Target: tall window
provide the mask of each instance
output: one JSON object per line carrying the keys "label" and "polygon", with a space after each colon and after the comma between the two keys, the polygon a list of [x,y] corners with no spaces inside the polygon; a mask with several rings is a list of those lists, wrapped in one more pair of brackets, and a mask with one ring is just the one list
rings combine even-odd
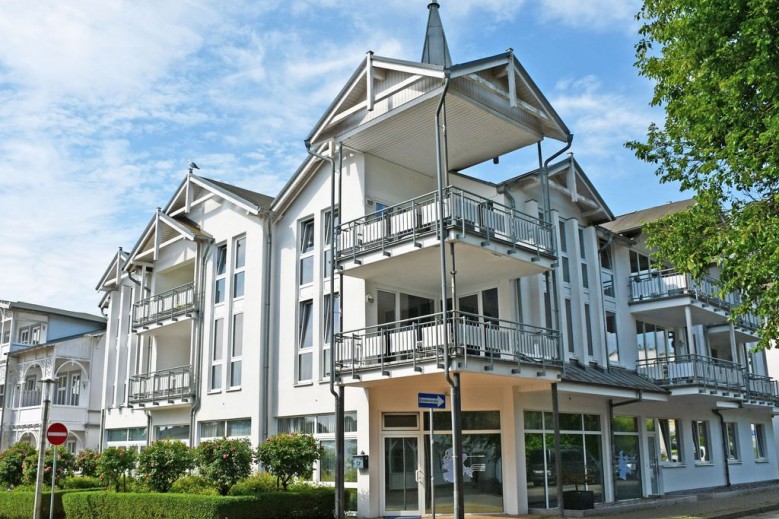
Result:
{"label": "tall window", "polygon": [[565,226],[565,222],[561,220],[559,223],[559,233],[560,243],[559,248],[563,281],[566,283],[570,283],[570,270],[568,252],[567,238]]}
{"label": "tall window", "polygon": [[322,376],[327,378],[330,374],[331,352],[330,334],[331,318],[334,326],[333,333],[336,334],[340,333],[340,297],[338,293],[335,293],[335,297],[331,300],[330,294],[325,294],[324,298],[323,313],[322,317],[323,321],[323,341],[322,370]]}
{"label": "tall window", "polygon": [[242,368],[242,354],[243,332],[243,313],[238,313],[233,316],[232,345],[231,350],[230,373],[230,387],[233,388],[241,386]]}
{"label": "tall window", "polygon": [[214,333],[212,343],[210,379],[211,377],[210,390],[216,390],[221,389],[222,385],[222,364],[223,346],[224,324],[224,319],[219,318],[214,321]]}
{"label": "tall window", "polygon": [[215,274],[216,274],[214,303],[220,303],[224,302],[225,298],[226,275],[227,267],[227,244],[217,246],[216,257],[216,265]]}
{"label": "tall window", "polygon": [[54,405],[66,405],[68,388],[68,373],[58,375],[56,382],[56,388],[54,400]]}
{"label": "tall window", "polygon": [[572,308],[571,299],[565,299],[565,309],[567,326],[566,327],[567,335],[568,349],[569,353],[575,353],[574,341]]}
{"label": "tall window", "polygon": [[639,360],[650,360],[658,358],[669,357],[675,356],[673,331],[664,328],[653,324],[636,320],[636,332]]}
{"label": "tall window", "polygon": [[737,423],[733,422],[726,422],[725,425],[727,446],[728,458],[729,461],[736,461],[740,460],[740,455],[738,441]]}
{"label": "tall window", "polygon": [[313,301],[309,300],[300,302],[298,330],[298,364],[297,377],[298,381],[308,381],[312,379],[312,361],[313,339]]}
{"label": "tall window", "polygon": [[299,260],[300,269],[299,274],[299,285],[306,285],[313,282],[314,248],[314,220],[310,219],[300,223]]}
{"label": "tall window", "polygon": [[69,381],[70,385],[68,395],[67,405],[74,406],[78,406],[80,401],[81,379],[81,375],[80,371],[74,371],[69,374]]}
{"label": "tall window", "polygon": [[592,328],[591,317],[591,312],[589,303],[584,305],[585,315],[586,338],[587,340],[587,353],[590,357],[594,356],[594,349]]}
{"label": "tall window", "polygon": [[662,461],[666,463],[682,463],[684,459],[683,456],[681,438],[681,425],[677,419],[658,419],[660,451]]}
{"label": "tall window", "polygon": [[583,288],[589,288],[589,284],[587,264],[586,250],[586,246],[584,234],[583,229],[579,228],[578,231],[580,259],[580,262],[582,285]]}
{"label": "tall window", "polygon": [[694,457],[696,461],[703,462],[712,462],[709,441],[709,425],[708,421],[702,421],[692,420],[692,427],[693,441],[695,448]]}
{"label": "tall window", "polygon": [[752,443],[755,460],[763,461],[766,457],[765,429],[763,424],[751,424]]}
{"label": "tall window", "polygon": [[323,247],[323,260],[322,264],[323,272],[323,278],[330,278],[332,257],[331,239],[332,237],[333,225],[338,226],[340,222],[338,211],[336,208],[335,213],[335,221],[333,223],[332,212],[328,210],[324,213],[323,224]]}
{"label": "tall window", "polygon": [[651,262],[649,256],[640,253],[632,250],[630,252],[630,260],[631,274],[638,274],[645,273],[650,271]]}
{"label": "tall window", "polygon": [[605,318],[606,343],[609,362],[618,363],[620,359],[617,335],[617,329],[616,314],[612,312],[606,311]]}
{"label": "tall window", "polygon": [[235,240],[234,249],[234,263],[233,286],[233,297],[236,298],[243,297],[245,290],[245,275],[246,253],[246,237],[241,237]]}
{"label": "tall window", "polygon": [[609,242],[605,240],[599,240],[599,256],[601,271],[602,286],[603,294],[608,297],[615,297],[613,265],[611,246]]}

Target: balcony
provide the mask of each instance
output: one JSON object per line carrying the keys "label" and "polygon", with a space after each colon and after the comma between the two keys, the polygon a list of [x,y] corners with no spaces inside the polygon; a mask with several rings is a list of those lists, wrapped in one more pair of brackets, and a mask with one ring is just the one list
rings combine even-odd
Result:
{"label": "balcony", "polygon": [[[476,247],[488,248],[498,254],[512,256],[528,262],[539,262],[542,258],[551,263],[555,256],[551,225],[493,201],[457,188],[449,187],[444,191],[444,229],[457,233],[457,238]],[[336,261],[344,268],[352,268],[397,254],[407,253],[437,245],[437,226],[439,218],[438,194],[433,192],[340,225],[336,232]]]}
{"label": "balcony", "polygon": [[747,369],[736,363],[699,355],[681,355],[676,357],[641,360],[637,362],[637,372],[646,378],[671,389],[688,387],[696,389],[698,393],[736,397],[748,401],[761,400],[773,404],[779,402],[779,387],[776,382],[765,376],[749,373]]}
{"label": "balcony", "polygon": [[182,402],[187,402],[194,394],[194,386],[191,376],[191,366],[183,366],[132,376],[130,380],[129,399],[130,404],[139,404],[144,407],[148,402],[155,405],[176,403],[177,399]]}
{"label": "balcony", "polygon": [[[680,273],[672,269],[666,269],[630,276],[631,304],[668,300],[672,298],[685,297],[728,313],[743,302],[739,293],[733,292],[722,294],[721,287],[719,280],[710,276],[705,276],[700,279],[694,279],[688,274]],[[761,326],[761,320],[751,312],[740,316],[734,324],[740,327],[756,332]]]}
{"label": "balcony", "polygon": [[175,321],[181,316],[191,317],[197,310],[198,302],[194,288],[194,283],[188,283],[142,300],[133,304],[133,327],[135,328],[152,324],[159,324],[165,321],[171,320]]}
{"label": "balcony", "polygon": [[[444,332],[444,321],[442,312],[420,317],[374,326],[339,334],[336,339],[336,371],[343,376],[350,375],[356,379],[360,378],[360,373],[372,371],[388,377],[390,368],[398,366],[411,366],[415,372],[422,372],[428,366],[438,370],[443,364]],[[475,366],[482,371],[491,371],[501,367],[515,375],[528,365],[543,368],[560,366],[559,347],[559,335],[556,331],[462,312],[450,312],[445,320],[451,343],[459,346],[450,348],[450,355],[461,361],[461,366],[466,368]]]}

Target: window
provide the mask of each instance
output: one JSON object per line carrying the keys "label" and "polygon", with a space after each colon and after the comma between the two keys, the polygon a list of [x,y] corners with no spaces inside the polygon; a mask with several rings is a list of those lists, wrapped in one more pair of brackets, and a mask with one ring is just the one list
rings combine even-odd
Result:
{"label": "window", "polygon": [[67,405],[74,406],[78,406],[80,401],[81,379],[81,374],[79,370],[75,372],[71,372],[69,378],[70,386],[69,388]]}
{"label": "window", "polygon": [[56,405],[65,405],[67,400],[68,380],[68,374],[66,373],[58,376],[56,382],[56,387],[53,402]]}
{"label": "window", "polygon": [[216,259],[216,266],[215,271],[216,275],[214,300],[215,304],[224,302],[225,296],[225,290],[227,263],[227,244],[217,246]]}
{"label": "window", "polygon": [[631,274],[639,274],[649,272],[651,263],[650,258],[646,255],[639,253],[635,251],[631,250],[630,253],[630,260]]}
{"label": "window", "polygon": [[568,253],[567,239],[565,226],[565,222],[561,220],[559,223],[560,253],[563,282],[570,283],[570,271]]}
{"label": "window", "polygon": [[570,299],[565,299],[566,327],[568,347],[569,353],[575,353],[574,340],[573,326],[572,311],[572,305]]}
{"label": "window", "polygon": [[580,255],[580,262],[582,285],[583,288],[589,288],[588,272],[587,265],[586,249],[585,238],[583,229],[579,228],[578,232]]}
{"label": "window", "polygon": [[4,406],[5,392],[5,386],[4,384],[0,384],[0,408],[3,408]]}
{"label": "window", "polygon": [[313,301],[309,300],[300,303],[298,330],[298,356],[297,377],[298,381],[307,381],[312,379],[312,361],[313,339]]}
{"label": "window", "polygon": [[683,454],[681,446],[681,425],[677,419],[658,419],[659,436],[661,460],[666,463],[683,463]]}
{"label": "window", "polygon": [[330,365],[331,361],[330,357],[331,353],[330,334],[331,318],[334,328],[332,333],[336,334],[340,333],[340,297],[338,293],[335,293],[335,296],[331,303],[331,298],[330,294],[324,294],[323,315],[323,345],[322,364],[322,376],[327,378],[330,374]]}
{"label": "window", "polygon": [[29,344],[30,332],[29,328],[25,328],[20,330],[19,337],[20,338],[19,342],[23,344]]}
{"label": "window", "polygon": [[314,258],[313,254],[314,246],[314,220],[310,219],[301,223],[300,230],[299,252],[300,260],[299,285],[306,285],[313,282],[313,270]]}
{"label": "window", "polygon": [[233,388],[241,386],[242,368],[242,354],[243,332],[243,313],[233,315],[232,346],[231,351],[230,374],[230,387]]}
{"label": "window", "polygon": [[239,298],[244,296],[245,288],[245,275],[246,253],[246,237],[241,237],[235,240],[234,251],[234,263],[233,286],[233,298]]}
{"label": "window", "polygon": [[332,250],[331,245],[333,226],[337,228],[340,224],[338,209],[335,209],[335,220],[333,223],[332,215],[333,213],[329,210],[324,213],[323,224],[323,245],[322,243],[323,257],[322,265],[323,271],[323,278],[329,278],[331,272]]}
{"label": "window", "polygon": [[161,440],[165,439],[170,440],[189,441],[190,427],[187,423],[182,425],[175,425],[155,426],[155,440]]}
{"label": "window", "polygon": [[765,435],[764,424],[751,424],[752,443],[754,455],[756,461],[763,461],[766,457]]}
{"label": "window", "polygon": [[599,256],[601,271],[602,288],[604,296],[615,298],[613,263],[610,241],[600,239],[599,242]]}
{"label": "window", "polygon": [[592,328],[591,317],[591,312],[589,303],[584,305],[585,315],[585,321],[587,344],[587,352],[590,357],[594,356],[594,349]]}
{"label": "window", "polygon": [[609,362],[618,363],[620,359],[617,335],[617,329],[616,314],[612,312],[606,311],[605,316],[606,343]]}
{"label": "window", "polygon": [[248,437],[251,433],[251,419],[247,418],[241,419],[223,420],[200,422],[200,439],[219,438],[225,437],[232,438]]}
{"label": "window", "polygon": [[692,425],[693,441],[695,448],[694,457],[697,462],[712,462],[711,457],[709,441],[709,425],[708,421],[699,421],[693,420]]}
{"label": "window", "polygon": [[726,422],[725,424],[728,458],[729,461],[739,461],[740,457],[738,441],[737,426],[736,422]]}
{"label": "window", "polygon": [[656,325],[636,320],[636,334],[639,360],[652,360],[657,358],[670,357],[675,357],[674,342],[674,335],[672,331]]}
{"label": "window", "polygon": [[216,319],[214,322],[214,332],[212,344],[211,361],[211,368],[210,377],[211,379],[210,390],[219,390],[222,386],[222,357],[223,353],[224,319]]}
{"label": "window", "polygon": [[32,345],[36,345],[40,343],[41,333],[41,327],[39,326],[35,326],[37,327],[32,328],[32,336],[31,343]]}
{"label": "window", "polygon": [[106,442],[113,443],[143,442],[147,442],[147,430],[144,426],[139,428],[132,428],[110,429],[106,429]]}

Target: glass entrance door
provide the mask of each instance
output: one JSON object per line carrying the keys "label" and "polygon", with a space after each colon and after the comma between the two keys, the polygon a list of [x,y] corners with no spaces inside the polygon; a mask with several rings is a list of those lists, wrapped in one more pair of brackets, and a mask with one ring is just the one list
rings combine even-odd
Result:
{"label": "glass entrance door", "polygon": [[388,515],[419,515],[421,508],[421,500],[423,493],[424,474],[419,465],[419,441],[417,437],[386,437],[384,441],[384,512]]}

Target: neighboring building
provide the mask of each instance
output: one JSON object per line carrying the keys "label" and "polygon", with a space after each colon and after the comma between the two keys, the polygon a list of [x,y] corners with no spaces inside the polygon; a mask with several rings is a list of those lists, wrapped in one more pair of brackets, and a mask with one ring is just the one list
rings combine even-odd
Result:
{"label": "neighboring building", "polygon": [[40,437],[42,412],[41,407],[45,380],[52,380],[49,421],[64,423],[70,433],[65,445],[73,453],[86,448],[98,449],[100,442],[102,368],[106,321],[103,317],[21,302],[0,301],[0,451],[17,442],[27,442],[37,447]]}
{"label": "neighboring building", "polygon": [[[421,64],[368,54],[307,138],[311,153],[275,199],[189,173],[165,209],[158,210],[130,253],[118,251],[99,284],[108,321],[102,400],[105,415],[103,445],[139,446],[165,437],[193,444],[219,436],[249,437],[254,445],[276,431],[314,433],[327,453],[314,472],[316,482],[334,481],[336,429],[331,377],[344,389],[346,485],[359,517],[418,515],[429,512],[433,491],[437,512],[451,512],[453,467],[448,374],[462,389],[465,511],[517,514],[557,506],[553,437],[553,399],[558,398],[565,489],[580,478],[600,501],[613,501],[678,491],[779,479],[771,416],[778,410],[776,384],[766,376],[765,355],[749,351],[761,325],[755,318],[729,319],[738,294],[720,295],[715,275],[698,281],[651,263],[641,230],[644,223],[687,207],[688,201],[614,217],[573,156],[495,184],[467,175],[467,168],[535,144],[546,161],[566,150],[572,134],[512,52],[453,66],[438,15],[438,4],[432,1]],[[419,393],[447,394],[446,409],[432,414],[434,434],[431,453],[429,413],[419,410]],[[366,469],[350,468],[353,455],[368,453]]]}

